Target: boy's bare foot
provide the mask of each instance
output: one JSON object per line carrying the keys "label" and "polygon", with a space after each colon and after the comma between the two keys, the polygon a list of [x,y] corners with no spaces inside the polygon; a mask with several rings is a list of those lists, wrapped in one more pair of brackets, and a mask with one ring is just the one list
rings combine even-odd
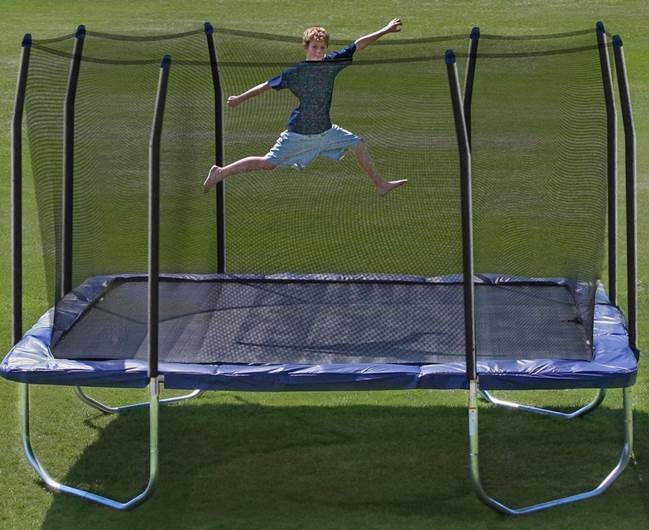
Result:
{"label": "boy's bare foot", "polygon": [[382,197],[392,190],[405,184],[408,182],[406,178],[405,180],[387,181],[380,185],[376,186],[377,193]]}
{"label": "boy's bare foot", "polygon": [[222,168],[215,165],[211,167],[208,175],[203,184],[203,192],[206,192],[224,179],[225,177],[222,176]]}

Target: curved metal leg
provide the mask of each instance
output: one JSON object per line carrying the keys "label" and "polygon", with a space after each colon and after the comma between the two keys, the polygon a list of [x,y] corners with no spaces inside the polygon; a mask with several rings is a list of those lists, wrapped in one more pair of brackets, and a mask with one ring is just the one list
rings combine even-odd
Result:
{"label": "curved metal leg", "polygon": [[499,501],[488,495],[481,483],[479,473],[478,428],[478,417],[477,413],[478,395],[477,383],[472,380],[470,384],[469,405],[470,465],[472,482],[479,498],[486,504],[496,510],[509,515],[521,515],[535,512],[558,506],[591,498],[600,494],[607,490],[623,471],[626,467],[633,454],[633,430],[632,397],[631,388],[624,388],[625,441],[621,455],[617,464],[598,486],[591,490],[573,495],[544,502],[517,509],[511,508]]}
{"label": "curved metal leg", "polygon": [[[75,389],[77,396],[85,403],[105,413],[109,414],[122,412],[133,409],[148,407],[149,403],[145,402],[113,407],[105,404],[87,395],[81,387],[77,386]],[[187,400],[200,396],[205,391],[197,389],[188,394],[174,397],[159,399],[159,404],[170,404]]]}
{"label": "curved metal leg", "polygon": [[150,445],[149,478],[147,485],[142,492],[125,502],[116,501],[93,492],[62,484],[51,477],[39,462],[32,449],[30,439],[29,404],[29,389],[27,384],[21,384],[21,407],[20,411],[22,442],[25,454],[29,462],[48,488],[54,491],[72,495],[114,509],[122,511],[131,509],[140,504],[150,496],[156,485],[158,474],[158,418],[159,382],[154,378],[149,382],[150,392],[149,410],[150,420]]}
{"label": "curved metal leg", "polygon": [[534,413],[555,417],[568,420],[583,416],[595,409],[602,403],[606,395],[606,389],[599,389],[595,398],[590,402],[584,406],[572,412],[563,412],[550,409],[546,409],[518,403],[504,400],[497,398],[485,390],[479,390],[479,394],[488,402],[494,405]]}

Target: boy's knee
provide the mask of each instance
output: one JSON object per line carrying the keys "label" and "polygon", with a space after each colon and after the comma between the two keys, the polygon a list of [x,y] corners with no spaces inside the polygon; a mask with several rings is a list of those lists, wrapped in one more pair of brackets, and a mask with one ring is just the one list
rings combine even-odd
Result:
{"label": "boy's knee", "polygon": [[352,148],[352,151],[357,152],[361,152],[367,150],[367,146],[364,140],[360,138],[360,141],[355,144]]}

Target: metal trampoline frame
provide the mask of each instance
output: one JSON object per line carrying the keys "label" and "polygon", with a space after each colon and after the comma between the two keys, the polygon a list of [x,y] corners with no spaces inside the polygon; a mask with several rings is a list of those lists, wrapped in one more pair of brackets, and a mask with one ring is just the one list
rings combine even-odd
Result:
{"label": "metal trampoline frame", "polygon": [[[112,406],[98,400],[88,395],[81,386],[75,386],[75,394],[86,404],[106,414],[113,414],[141,408],[145,408],[150,406],[150,402],[141,402],[118,406]],[[196,389],[188,394],[166,398],[159,398],[159,404],[173,404],[178,403],[199,397],[205,391]]]}
{"label": "metal trampoline frame", "polygon": [[[466,82],[463,101],[454,54],[449,50],[445,57],[453,107],[460,162],[462,205],[464,304],[466,343],[466,374],[468,385],[468,426],[471,479],[479,499],[491,508],[508,515],[522,515],[591,498],[605,492],[626,467],[633,455],[633,424],[632,391],[630,387],[623,388],[624,408],[624,444],[617,464],[595,488],[587,491],[519,508],[512,508],[487,493],[480,479],[478,410],[479,394],[492,404],[564,419],[580,417],[595,409],[604,400],[605,390],[601,389],[590,403],[572,412],[567,413],[501,400],[480,389],[475,343],[475,319],[471,181],[470,124],[468,120],[479,37],[479,31],[475,27],[471,34]],[[20,387],[20,414],[23,448],[28,461],[48,488],[117,510],[126,510],[136,507],[151,496],[158,478],[159,462],[159,405],[189,400],[201,394],[201,389],[176,397],[161,399],[158,365],[158,283],[160,139],[171,59],[166,55],[161,65],[153,127],[149,147],[149,249],[148,272],[149,282],[148,305],[149,360],[148,364],[149,402],[113,407],[88,396],[80,386],[76,388],[77,395],[87,404],[107,413],[119,413],[138,408],[149,407],[149,481],[139,494],[124,502],[59,482],[52,478],[36,457],[30,439],[29,385],[22,383]],[[31,38],[28,33],[23,41],[16,99],[12,123],[12,181],[13,339],[15,344],[22,335],[22,131],[23,111]],[[617,35],[613,41],[625,134],[626,158],[628,320],[629,344],[636,353],[637,338],[635,184],[635,136],[621,39]],[[66,180],[71,169],[74,105],[74,95],[86,28],[80,26],[76,34],[66,101],[65,152]],[[597,31],[607,103],[613,103],[612,86],[605,32],[602,24],[598,22]],[[221,127],[221,94],[211,25],[206,24],[205,29],[213,71],[215,87],[215,118],[217,129]],[[70,287],[69,254],[69,240],[64,240],[64,269],[60,288],[64,294]],[[613,257],[613,267],[609,266],[611,301],[615,305],[615,245],[609,241],[609,258]],[[609,206],[615,203],[615,161],[609,167]],[[613,105],[607,105],[609,120],[609,142],[614,142],[615,115]],[[219,273],[224,269],[224,245],[219,239]],[[216,162],[222,162],[222,138],[216,142]],[[222,213],[223,190],[221,184],[217,190],[218,211]],[[223,237],[223,218],[217,221],[219,238]],[[609,225],[615,227],[614,209],[609,212]],[[70,222],[66,213],[64,226]],[[608,239],[615,239],[614,230]]]}
{"label": "metal trampoline frame", "polygon": [[[622,473],[633,456],[633,419],[632,390],[629,386],[623,389],[624,415],[624,442],[622,452],[616,465],[596,487],[587,491],[518,508],[513,508],[491,496],[483,486],[480,475],[478,414],[478,398],[479,392],[477,382],[473,380],[470,384],[468,413],[469,417],[470,471],[472,482],[477,495],[481,501],[490,507],[507,515],[515,516],[528,514],[563,505],[589,499],[604,493]],[[542,414],[556,416],[556,411],[548,411],[544,409],[536,409],[530,412],[539,412],[543,410]],[[589,404],[593,404],[596,400]]]}
{"label": "metal trampoline frame", "polygon": [[486,390],[480,389],[478,394],[487,402],[493,405],[516,410],[548,416],[566,420],[582,417],[596,409],[605,399],[606,393],[606,389],[600,389],[592,400],[586,404],[570,412],[566,412],[523,404],[495,397],[492,393]]}
{"label": "metal trampoline frame", "polygon": [[127,501],[120,501],[86,490],[61,483],[52,477],[43,466],[35,455],[30,438],[30,419],[29,384],[20,384],[20,415],[22,446],[26,458],[47,487],[53,491],[67,494],[73,496],[120,511],[125,511],[134,508],[150,497],[154,490],[158,481],[159,467],[159,381],[153,377],[149,382],[150,396],[149,402],[145,405],[149,407],[149,481],[142,491]]}
{"label": "metal trampoline frame", "polygon": [[[565,419],[580,417],[594,410],[603,401],[605,392],[602,388],[590,403],[570,413],[566,413],[497,399],[487,392],[480,390],[475,363],[471,366],[468,359],[475,356],[475,333],[473,293],[467,293],[468,302],[465,306],[465,324],[473,333],[467,332],[467,371],[469,379],[469,398],[468,411],[471,479],[478,498],[491,508],[507,515],[524,515],[567,504],[589,499],[605,492],[626,468],[633,455],[633,421],[632,388],[623,387],[624,426],[624,445],[617,464],[605,478],[593,489],[583,492],[519,508],[513,508],[491,496],[484,487],[480,478],[478,412],[478,396],[482,395],[487,401],[495,405]],[[637,353],[637,311],[636,288],[637,269],[636,242],[636,204],[635,135],[622,41],[618,34],[612,38],[625,137],[626,215],[628,311],[629,342],[633,351]],[[470,118],[473,83],[480,33],[476,26],[471,32],[465,81],[464,100],[460,103],[461,96],[454,54],[449,50],[447,54],[447,64],[456,123],[456,129],[461,160],[467,160],[461,166],[463,195],[467,194],[469,198],[463,205],[464,275],[465,290],[473,292],[472,223],[470,212],[471,177],[470,146]],[[616,263],[616,179],[616,121],[612,80],[605,29],[602,22],[597,22],[596,29],[607,116],[609,267],[609,287],[611,291],[611,302],[615,305],[617,268]]]}

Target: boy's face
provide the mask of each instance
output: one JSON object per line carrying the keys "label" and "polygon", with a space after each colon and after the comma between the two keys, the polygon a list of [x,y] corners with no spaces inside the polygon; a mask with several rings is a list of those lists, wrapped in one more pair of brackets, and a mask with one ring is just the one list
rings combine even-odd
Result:
{"label": "boy's face", "polygon": [[306,54],[306,59],[313,61],[319,61],[323,60],[326,54],[327,50],[327,45],[324,40],[317,40],[313,39],[305,46]]}

